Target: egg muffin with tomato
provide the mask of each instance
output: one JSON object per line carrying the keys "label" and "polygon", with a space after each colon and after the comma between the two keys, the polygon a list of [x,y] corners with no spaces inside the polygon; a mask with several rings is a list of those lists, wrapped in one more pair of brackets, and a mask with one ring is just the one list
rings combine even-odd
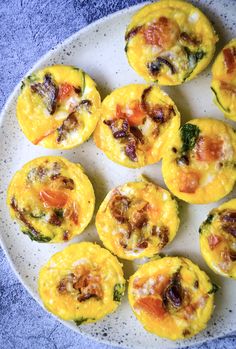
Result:
{"label": "egg muffin with tomato", "polygon": [[202,224],[199,230],[200,236],[200,245],[202,254],[209,267],[215,272],[223,276],[230,277],[236,279],[236,198],[229,201],[212,210],[209,214],[207,218]]}
{"label": "egg muffin with tomato", "polygon": [[164,257],[164,258],[146,263],[139,268],[134,275],[130,277],[128,292],[129,302],[137,318],[142,324],[146,330],[159,336],[173,340],[176,340],[191,337],[205,328],[213,310],[214,293],[216,289],[215,285],[211,283],[209,277],[195,264],[186,258],[180,257]]}
{"label": "egg muffin with tomato", "polygon": [[125,49],[128,61],[132,68],[147,81],[153,81],[157,82],[161,85],[178,85],[195,77],[208,65],[212,58],[215,50],[215,44],[218,39],[210,22],[204,14],[200,10],[189,3],[179,0],[162,0],[155,3],[146,5],[134,15],[126,31],[125,38],[126,44]]}
{"label": "egg muffin with tomato", "polygon": [[96,218],[96,227],[100,238],[103,242],[106,248],[121,258],[132,260],[136,258],[146,257],[150,257],[157,253],[175,237],[179,225],[178,208],[177,204],[168,191],[150,182],[140,181],[142,182],[133,182],[127,183],[114,189],[109,192],[99,208]]}
{"label": "egg muffin with tomato", "polygon": [[232,39],[221,51],[217,57],[213,65],[212,70],[212,81],[211,88],[214,93],[215,97],[215,102],[218,107],[222,110],[226,117],[236,121],[236,39]]}
{"label": "egg muffin with tomato", "polygon": [[217,201],[227,195],[232,189],[234,185],[236,177],[236,170],[235,166],[236,156],[236,136],[234,131],[230,126],[223,122],[215,119],[205,118],[200,119],[193,119],[181,127],[168,145],[163,161],[162,168],[164,180],[167,186],[172,193],[179,198],[189,203],[198,204],[204,204]]}
{"label": "egg muffin with tomato", "polygon": [[73,244],[61,251],[53,255],[47,263],[41,268],[38,283],[38,290],[43,303],[47,310],[64,320],[72,320],[78,325],[94,322],[117,309],[125,290],[125,281],[123,275],[122,265],[118,261],[110,252],[91,242],[84,242]]}
{"label": "egg muffin with tomato", "polygon": [[70,66],[56,65],[47,67],[32,74],[23,81],[17,104],[17,117],[21,128],[26,137],[34,144],[53,149],[68,149],[76,146],[86,141],[90,136],[94,130],[100,116],[100,96],[96,88],[95,82],[85,73],[80,69]]}
{"label": "egg muffin with tomato", "polygon": [[162,158],[164,147],[177,131],[180,124],[180,115],[174,103],[166,93],[162,91],[156,86],[152,86],[140,84],[131,84],[115,90],[102,101],[101,117],[94,133],[94,140],[97,146],[112,160],[126,167],[136,168],[157,162]]}
{"label": "egg muffin with tomato", "polygon": [[10,211],[11,217],[19,223],[23,233],[28,235],[31,239],[40,242],[63,242],[71,239],[76,235],[81,234],[92,218],[94,208],[95,198],[92,185],[82,168],[79,164],[74,164],[62,157],[52,156],[46,156],[32,160],[24,165],[13,177],[8,188],[7,201]]}

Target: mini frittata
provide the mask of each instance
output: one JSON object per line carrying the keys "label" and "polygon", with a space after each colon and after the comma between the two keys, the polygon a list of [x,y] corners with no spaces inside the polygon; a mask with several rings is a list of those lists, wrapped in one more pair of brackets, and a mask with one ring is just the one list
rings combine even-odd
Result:
{"label": "mini frittata", "polygon": [[40,242],[63,242],[71,239],[76,235],[81,234],[90,221],[92,217],[94,209],[95,199],[93,188],[91,183],[79,164],[74,164],[62,157],[54,156],[46,156],[32,160],[24,165],[20,170],[16,172],[9,185],[7,196],[7,205],[9,206],[11,217],[19,223],[23,233],[28,235],[31,239]]}
{"label": "mini frittata", "polygon": [[162,169],[164,180],[167,186],[172,193],[179,198],[189,203],[198,204],[204,204],[217,201],[227,195],[232,189],[234,185],[236,177],[236,170],[235,166],[236,160],[236,136],[234,131],[230,126],[223,122],[215,119],[205,118],[200,119],[194,119],[183,125],[169,144],[163,159]]}
{"label": "mini frittata", "polygon": [[63,250],[53,255],[47,263],[42,268],[39,275],[38,286],[39,293],[45,307],[51,312],[62,319],[74,321],[78,325],[85,324],[97,321],[108,314],[114,312],[120,303],[125,290],[125,280],[123,276],[122,264],[119,263],[118,259],[105,249],[91,242],[84,242],[73,244],[67,247]]}
{"label": "mini frittata", "polygon": [[209,214],[207,218],[202,224],[199,230],[200,236],[200,245],[202,254],[209,267],[218,274],[236,279],[236,198],[229,201],[212,210]]}
{"label": "mini frittata", "polygon": [[131,278],[129,282],[128,295],[130,304],[137,318],[142,324],[146,330],[159,336],[173,340],[184,339],[193,336],[205,328],[213,310],[214,293],[217,288],[210,280],[206,273],[200,270],[198,266],[186,258],[180,257],[165,257],[161,259],[149,262],[141,266]]}
{"label": "mini frittata", "polygon": [[57,65],[47,67],[32,74],[25,79],[22,83],[21,92],[18,98],[17,107],[17,117],[21,128],[27,138],[34,144],[53,149],[68,149],[76,146],[86,141],[90,136],[94,130],[100,116],[100,108],[101,100],[94,81],[85,73],[80,69],[71,66]]}
{"label": "mini frittata", "polygon": [[217,57],[213,65],[212,70],[212,81],[211,88],[214,93],[215,97],[215,102],[218,107],[222,110],[226,117],[236,121],[236,38],[230,41],[221,51]]}
{"label": "mini frittata", "polygon": [[178,208],[177,203],[168,191],[150,182],[140,181],[142,182],[133,182],[127,183],[114,189],[109,192],[99,208],[96,218],[96,226],[99,236],[106,248],[121,258],[132,260],[136,258],[147,257],[151,257],[156,254],[167,244],[172,241],[175,236],[179,226]]}
{"label": "mini frittata", "polygon": [[160,90],[158,86],[154,86],[139,84],[131,84],[115,90],[103,100],[102,105],[101,118],[94,133],[94,140],[97,146],[112,160],[124,166],[132,168],[136,168],[157,162],[161,159],[165,145],[173,136],[178,130],[180,123],[180,115],[174,103],[166,93]]}
{"label": "mini frittata", "polygon": [[197,8],[187,2],[179,0],[162,0],[155,3],[146,5],[134,15],[130,23],[127,28],[125,36],[126,44],[125,49],[129,63],[133,69],[147,81],[154,81],[161,85],[178,85],[190,80],[197,76],[202,70],[206,68],[213,56],[215,49],[215,43],[219,40],[210,22],[204,14]]}

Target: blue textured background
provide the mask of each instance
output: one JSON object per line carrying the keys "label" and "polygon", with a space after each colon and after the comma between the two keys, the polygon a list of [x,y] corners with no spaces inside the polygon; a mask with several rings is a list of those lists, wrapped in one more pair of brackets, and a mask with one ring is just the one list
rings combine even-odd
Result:
{"label": "blue textured background", "polygon": [[[142,2],[141,0],[102,0],[98,1],[74,0],[0,0],[0,109],[2,108],[8,96],[16,84],[38,59],[52,47],[72,34],[93,21],[120,9]],[[73,332],[61,324],[48,314],[32,299],[11,270],[2,250],[0,248],[0,349],[12,349],[29,349],[50,349],[57,348],[83,349],[89,347],[93,349],[111,349],[115,347],[97,343]],[[236,334],[192,348],[197,349],[236,349]]]}

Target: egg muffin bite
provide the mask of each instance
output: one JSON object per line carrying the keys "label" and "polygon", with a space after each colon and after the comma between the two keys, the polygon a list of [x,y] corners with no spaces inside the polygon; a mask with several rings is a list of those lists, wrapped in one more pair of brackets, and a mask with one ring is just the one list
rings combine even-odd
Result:
{"label": "egg muffin bite", "polygon": [[53,255],[47,263],[41,268],[38,283],[38,291],[43,303],[47,310],[64,320],[73,320],[78,325],[94,322],[108,314],[115,311],[119,304],[124,293],[125,287],[125,280],[123,276],[122,264],[119,263],[117,258],[108,251],[93,243],[89,242],[83,242],[81,243],[73,244],[61,251]]}
{"label": "egg muffin bite", "polygon": [[164,258],[147,263],[141,266],[130,279],[129,283],[128,294],[129,302],[137,318],[142,324],[146,330],[159,336],[173,340],[176,340],[191,337],[204,329],[213,311],[213,306],[214,294],[216,287],[211,282],[206,273],[199,269],[199,267],[188,259],[181,257],[164,257]]}
{"label": "egg muffin bite", "polygon": [[200,245],[202,254],[209,267],[215,272],[223,276],[230,277],[236,279],[236,198],[229,201],[212,210],[209,214],[207,218],[202,224],[199,230],[200,236]]}
{"label": "egg muffin bite", "polygon": [[71,239],[76,235],[81,234],[90,221],[93,215],[95,199],[93,188],[91,183],[79,164],[74,164],[62,157],[54,156],[46,156],[32,160],[23,166],[13,177],[8,188],[7,197],[7,205],[9,206],[11,217],[19,223],[23,233],[28,235],[31,239],[40,242],[63,242]]}
{"label": "egg muffin bite", "polygon": [[178,129],[180,124],[180,115],[174,103],[166,93],[160,90],[157,86],[153,86],[140,84],[132,84],[117,89],[104,99],[102,103],[101,114],[102,116],[94,132],[94,140],[97,146],[112,160],[124,166],[132,168],[136,168],[157,162],[161,159],[165,145]]}
{"label": "egg muffin bite", "polygon": [[127,183],[114,189],[109,192],[99,208],[96,218],[96,226],[99,236],[106,248],[121,258],[132,260],[136,258],[147,257],[151,257],[162,249],[167,244],[172,241],[175,236],[179,226],[178,207],[176,202],[171,196],[169,192],[160,187],[149,182],[133,182]]}
{"label": "egg muffin bite", "polygon": [[221,51],[217,57],[213,65],[212,70],[212,81],[211,88],[214,93],[215,97],[215,102],[218,107],[222,110],[226,117],[236,121],[236,39],[232,39]]}
{"label": "egg muffin bite", "polygon": [[125,38],[126,44],[125,49],[129,63],[133,69],[147,81],[153,81],[157,82],[161,85],[178,85],[195,77],[208,65],[212,58],[215,50],[215,44],[218,39],[211,24],[204,14],[190,3],[178,0],[163,0],[155,3],[146,5],[133,16],[131,22],[128,26],[126,31]]}
{"label": "egg muffin bite", "polygon": [[68,149],[76,146],[86,141],[90,136],[94,130],[100,116],[100,96],[96,88],[95,82],[85,73],[80,69],[71,66],[57,65],[47,67],[32,74],[23,81],[21,91],[17,103],[17,117],[21,128],[26,137],[34,144],[53,149]]}
{"label": "egg muffin bite", "polygon": [[234,185],[236,177],[235,160],[236,162],[236,136],[233,129],[225,123],[215,119],[203,118],[201,119],[194,119],[182,126],[168,146],[165,155],[163,159],[162,168],[164,180],[167,186],[172,193],[179,198],[189,203],[198,204],[204,204],[216,201],[228,194],[232,189]]}

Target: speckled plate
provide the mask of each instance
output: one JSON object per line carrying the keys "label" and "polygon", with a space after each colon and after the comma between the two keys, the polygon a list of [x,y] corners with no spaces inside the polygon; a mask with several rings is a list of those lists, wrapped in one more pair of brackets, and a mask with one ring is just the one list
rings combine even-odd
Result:
{"label": "speckled plate", "polygon": [[[106,158],[95,146],[91,139],[81,146],[72,150],[63,152],[46,150],[38,146],[33,146],[22,133],[18,125],[15,114],[16,100],[19,92],[20,84],[18,84],[9,99],[1,115],[0,154],[1,173],[0,180],[0,205],[1,217],[0,221],[1,241],[12,267],[21,281],[33,297],[41,304],[37,290],[37,278],[40,267],[56,252],[64,248],[68,244],[60,244],[54,245],[31,242],[28,237],[19,232],[19,227],[11,221],[5,203],[7,186],[12,175],[26,162],[36,157],[44,155],[62,155],[74,162],[79,162],[83,165],[93,184],[95,189],[97,209],[107,192],[113,187],[128,181],[135,180],[142,173],[147,175],[154,181],[164,187],[160,164],[150,166],[136,170],[128,169],[115,164]],[[125,297],[117,312],[94,324],[77,327],[74,323],[62,321],[65,325],[78,332],[103,342],[130,348],[177,348],[198,343],[224,335],[236,329],[236,313],[235,281],[221,278],[210,271],[200,255],[198,236],[198,227],[205,218],[209,210],[219,204],[204,205],[200,206],[190,205],[180,202],[181,226],[176,238],[164,252],[173,255],[182,255],[190,258],[204,269],[221,288],[216,297],[216,309],[207,329],[192,339],[179,342],[173,342],[161,339],[146,332],[134,316]],[[49,52],[34,66],[32,71],[47,65],[61,63],[81,67],[96,80],[103,97],[113,89],[126,84],[143,82],[128,65],[124,51],[124,31],[133,13],[139,9],[141,5],[124,10],[102,19],[83,29]],[[212,94],[210,88],[210,67],[196,79],[179,87],[166,88],[166,90],[175,101],[181,113],[184,122],[194,117],[209,116],[224,119],[223,115],[212,102]],[[192,2],[201,8],[214,22],[214,26],[221,39],[217,46],[217,52],[230,39],[236,36],[235,27],[236,0],[197,0]],[[92,220],[90,225],[80,237],[74,239],[71,243],[84,240],[89,241],[99,240]],[[127,279],[136,268],[135,264],[130,262],[123,262]],[[225,200],[234,197],[235,192],[229,195]]]}

